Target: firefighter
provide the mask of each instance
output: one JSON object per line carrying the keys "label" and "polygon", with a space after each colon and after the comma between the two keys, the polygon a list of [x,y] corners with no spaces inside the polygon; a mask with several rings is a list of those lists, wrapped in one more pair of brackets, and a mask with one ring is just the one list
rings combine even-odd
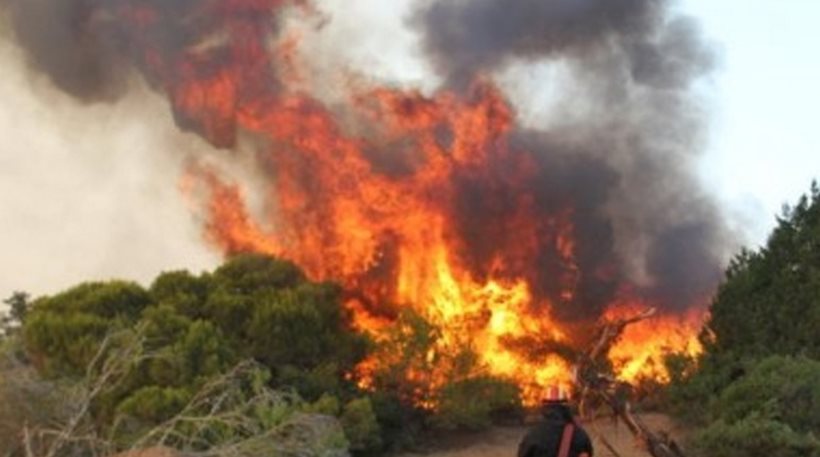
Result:
{"label": "firefighter", "polygon": [[524,437],[518,448],[518,457],[593,457],[593,452],[591,440],[585,430],[576,423],[570,409],[566,391],[559,387],[550,387],[547,392],[547,396],[542,404],[541,412],[543,416],[542,421],[535,425]]}

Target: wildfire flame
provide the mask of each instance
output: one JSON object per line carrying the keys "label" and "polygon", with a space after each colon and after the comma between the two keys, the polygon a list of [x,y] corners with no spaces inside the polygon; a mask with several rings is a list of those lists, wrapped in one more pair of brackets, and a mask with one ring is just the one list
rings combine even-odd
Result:
{"label": "wildfire flame", "polygon": [[[411,394],[420,405],[434,407],[436,389],[452,378],[489,374],[517,382],[527,403],[536,403],[548,386],[572,382],[572,362],[560,349],[578,347],[584,340],[577,324],[560,320],[557,312],[577,305],[585,276],[608,278],[607,268],[584,272],[575,258],[579,248],[571,201],[545,208],[536,186],[540,164],[535,154],[509,145],[516,116],[499,89],[491,81],[476,81],[466,94],[443,90],[431,95],[387,87],[353,90],[345,112],[335,112],[303,91],[287,89],[305,84],[297,65],[298,34],[290,34],[270,44],[268,18],[290,3],[279,0],[225,0],[205,3],[225,14],[227,26],[176,56],[159,53],[150,41],[152,27],[163,18],[146,3],[116,11],[143,41],[141,61],[169,95],[177,119],[218,146],[233,146],[237,130],[253,133],[267,140],[258,160],[270,173],[262,215],[251,215],[242,187],[208,164],[193,164],[185,182],[190,191],[199,183],[207,190],[206,237],[226,253],[260,252],[292,259],[313,279],[339,281],[348,292],[347,304],[356,327],[383,342],[408,329],[400,328],[402,309],[411,309],[436,331],[419,366],[408,365],[405,377],[421,386]],[[668,316],[631,327],[609,354],[622,380],[634,380],[644,375],[663,381],[666,375],[656,363],[664,349],[696,351],[697,316],[687,316],[682,327],[677,316]],[[403,355],[378,353],[361,363],[354,375],[362,387],[373,386],[379,371]],[[459,372],[455,355],[466,352],[476,357],[465,371]],[[555,273],[544,280],[544,268]]]}

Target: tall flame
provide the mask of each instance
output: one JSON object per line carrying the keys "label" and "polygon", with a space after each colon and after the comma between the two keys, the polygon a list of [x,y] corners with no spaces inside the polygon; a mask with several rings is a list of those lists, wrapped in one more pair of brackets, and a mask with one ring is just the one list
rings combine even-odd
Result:
{"label": "tall flame", "polygon": [[[275,172],[271,193],[275,198],[267,226],[250,216],[238,186],[223,181],[212,169],[192,169],[210,188],[208,236],[226,252],[262,252],[293,259],[314,278],[340,280],[352,294],[348,303],[358,327],[381,339],[397,315],[397,307],[410,307],[440,332],[426,357],[431,363],[469,348],[479,359],[470,372],[461,375],[487,374],[513,380],[520,386],[525,402],[535,404],[549,385],[572,383],[572,361],[550,349],[558,346],[575,347],[585,339],[552,315],[559,306],[571,306],[580,287],[571,208],[550,216],[537,213],[534,196],[515,182],[528,180],[532,158],[526,151],[513,151],[505,144],[512,112],[492,85],[479,84],[468,102],[446,92],[434,98],[382,89],[357,97],[365,118],[383,128],[377,142],[345,135],[331,113],[309,98],[287,98],[240,114],[243,127],[266,135],[275,147],[265,153]],[[460,237],[453,218],[454,183],[462,174],[475,175],[504,191],[517,193],[508,219],[500,222],[501,230],[511,230],[510,238],[499,237],[505,247],[477,270],[461,254],[469,248]],[[630,381],[643,377],[665,380],[660,357],[665,350],[695,350],[696,317],[690,317],[682,328],[673,316],[630,328],[610,354],[621,378]],[[560,265],[555,297],[534,296],[526,270],[546,248]],[[407,149],[394,152],[407,155],[415,162],[410,170],[394,176],[376,170],[364,151],[376,147],[395,148],[397,143]],[[420,405],[433,404],[435,390],[454,375],[443,361],[429,373],[407,372],[427,387],[414,394]],[[371,358],[356,370],[361,386],[372,386],[374,374],[390,360]],[[492,169],[502,163],[510,176],[497,176]],[[443,126],[449,138],[441,139]]]}
{"label": "tall flame", "polygon": [[[266,206],[255,216],[245,204],[245,190],[210,164],[192,165],[185,187],[192,189],[197,182],[206,188],[207,238],[226,253],[258,252],[291,258],[314,279],[339,281],[348,292],[347,306],[357,327],[384,341],[399,329],[401,309],[411,309],[437,330],[423,361],[430,370],[408,368],[405,376],[423,386],[414,394],[421,405],[434,404],[435,389],[449,379],[486,374],[512,380],[521,387],[525,401],[534,404],[549,385],[571,383],[572,361],[565,351],[583,344],[590,322],[573,322],[566,311],[583,305],[595,310],[588,279],[606,284],[620,282],[609,259],[603,257],[594,268],[584,269],[578,259],[579,249],[588,249],[577,234],[574,200],[564,195],[544,195],[539,184],[544,166],[537,154],[511,145],[516,116],[498,88],[490,81],[478,80],[466,93],[444,90],[431,95],[385,87],[354,91],[345,110],[338,113],[299,89],[304,83],[298,61],[299,34],[288,34],[272,45],[269,40],[274,12],[292,3],[307,9],[304,3],[281,0],[223,0],[204,2],[200,16],[226,18],[192,44],[174,53],[158,51],[153,32],[165,19],[151,2],[135,2],[110,13],[125,18],[149,79],[168,93],[178,122],[224,148],[235,144],[237,131],[249,132],[267,140],[258,160],[267,172]],[[673,315],[655,323],[630,329],[610,354],[623,380],[646,376],[663,380],[665,373],[649,366],[665,348],[698,351],[692,344],[696,318],[689,318],[681,336]],[[362,386],[372,385],[377,372],[399,354],[377,354],[362,363],[355,374]],[[466,372],[459,372],[452,361],[455,354],[466,352],[476,355]]]}

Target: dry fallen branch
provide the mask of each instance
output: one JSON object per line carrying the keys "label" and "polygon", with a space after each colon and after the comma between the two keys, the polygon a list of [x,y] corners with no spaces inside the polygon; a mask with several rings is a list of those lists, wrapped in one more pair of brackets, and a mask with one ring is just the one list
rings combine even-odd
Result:
{"label": "dry fallen branch", "polygon": [[[579,409],[582,416],[589,414],[588,405],[597,400],[607,406],[616,418],[624,422],[629,430],[644,446],[648,453],[654,457],[685,457],[675,442],[667,435],[651,431],[632,411],[628,398],[629,385],[618,381],[608,373],[602,372],[600,367],[605,365],[603,359],[628,325],[649,318],[657,312],[653,307],[631,317],[606,321],[600,324],[595,340],[590,349],[579,358],[575,381],[579,394]],[[616,455],[615,449],[610,449]]]}

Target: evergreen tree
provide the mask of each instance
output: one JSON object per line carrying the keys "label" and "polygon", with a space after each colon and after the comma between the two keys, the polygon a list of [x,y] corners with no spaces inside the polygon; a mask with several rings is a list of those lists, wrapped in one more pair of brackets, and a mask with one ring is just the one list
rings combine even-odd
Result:
{"label": "evergreen tree", "polygon": [[815,181],[809,194],[803,196],[795,207],[786,207],[765,247],[756,252],[745,250],[733,260],[711,308],[711,315],[704,334],[707,352],[718,355],[730,353],[739,358],[773,355],[803,355],[820,360],[820,264],[820,189]]}

